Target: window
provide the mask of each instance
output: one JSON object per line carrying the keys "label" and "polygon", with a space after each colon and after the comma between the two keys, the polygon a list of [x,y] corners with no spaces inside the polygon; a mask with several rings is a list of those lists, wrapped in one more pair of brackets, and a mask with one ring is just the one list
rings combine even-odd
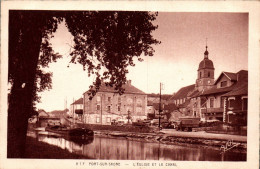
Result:
{"label": "window", "polygon": [[133,102],[132,98],[128,98],[127,101],[127,105],[129,106],[133,104]]}
{"label": "window", "polygon": [[235,99],[230,99],[229,102],[229,108],[234,108],[235,104]]}
{"label": "window", "polygon": [[97,96],[97,100],[98,102],[102,99],[101,98],[100,96]]}
{"label": "window", "polygon": [[96,117],[96,122],[99,123],[100,123],[100,118],[98,117]]}
{"label": "window", "polygon": [[111,97],[108,97],[108,102],[110,102],[111,101]]}
{"label": "window", "polygon": [[109,117],[106,118],[107,123],[110,123],[111,122],[111,118]]}
{"label": "window", "polygon": [[141,99],[137,99],[137,107],[142,107],[142,100]]}
{"label": "window", "polygon": [[210,72],[208,72],[208,77],[210,77]]}
{"label": "window", "polygon": [[97,105],[97,110],[100,110],[101,109],[100,105]]}
{"label": "window", "polygon": [[210,98],[210,108],[213,108],[214,106],[214,98]]}
{"label": "window", "polygon": [[111,110],[111,106],[107,106],[107,111],[110,112]]}
{"label": "window", "polygon": [[120,105],[119,107],[118,105],[118,111],[122,110],[121,109]]}
{"label": "window", "polygon": [[227,85],[227,81],[222,81],[220,85],[222,87],[228,86]]}
{"label": "window", "polygon": [[121,97],[119,95],[118,99],[118,103],[121,103]]}
{"label": "window", "polygon": [[200,71],[200,79],[202,75],[202,74]]}

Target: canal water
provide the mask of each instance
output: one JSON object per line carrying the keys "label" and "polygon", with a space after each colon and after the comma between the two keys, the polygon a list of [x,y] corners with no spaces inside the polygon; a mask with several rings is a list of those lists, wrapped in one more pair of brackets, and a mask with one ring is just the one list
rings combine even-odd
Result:
{"label": "canal water", "polygon": [[87,156],[94,159],[115,160],[168,160],[191,161],[246,161],[246,154],[244,153],[227,152],[223,154],[220,153],[220,151],[208,148],[202,147],[183,146],[177,145],[168,145],[160,143],[154,143],[142,141],[136,141],[123,138],[100,136],[94,136],[94,138],[82,141],[83,140],[71,140],[54,135],[49,135],[45,132],[44,134],[40,134],[37,132],[28,132],[28,136],[34,137],[38,139],[38,141],[47,143],[67,150],[73,153],[82,155]]}

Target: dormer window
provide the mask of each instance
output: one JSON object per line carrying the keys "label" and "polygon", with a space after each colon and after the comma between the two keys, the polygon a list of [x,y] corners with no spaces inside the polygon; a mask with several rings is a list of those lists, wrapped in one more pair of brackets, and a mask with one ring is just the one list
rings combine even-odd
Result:
{"label": "dormer window", "polygon": [[227,85],[227,81],[222,81],[220,85],[220,87],[226,87]]}

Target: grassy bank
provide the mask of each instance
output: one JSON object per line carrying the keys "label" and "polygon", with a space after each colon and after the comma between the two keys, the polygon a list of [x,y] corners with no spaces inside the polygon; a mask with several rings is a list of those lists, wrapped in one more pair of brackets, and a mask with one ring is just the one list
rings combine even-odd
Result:
{"label": "grassy bank", "polygon": [[67,150],[62,149],[58,147],[41,142],[37,141],[36,139],[31,137],[27,137],[26,148],[25,154],[25,158],[29,158],[46,159],[91,159],[88,157],[76,154],[71,153]]}

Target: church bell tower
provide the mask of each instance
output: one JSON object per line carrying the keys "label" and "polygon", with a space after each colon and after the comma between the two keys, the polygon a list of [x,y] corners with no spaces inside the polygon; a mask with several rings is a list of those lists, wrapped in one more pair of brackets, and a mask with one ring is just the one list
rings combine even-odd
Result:
{"label": "church bell tower", "polygon": [[196,88],[198,91],[202,91],[202,90],[210,88],[214,83],[214,71],[215,69],[213,63],[208,57],[209,53],[207,49],[208,49],[208,46],[206,44],[206,51],[204,53],[204,59],[200,62],[199,67],[197,71],[197,73]]}

